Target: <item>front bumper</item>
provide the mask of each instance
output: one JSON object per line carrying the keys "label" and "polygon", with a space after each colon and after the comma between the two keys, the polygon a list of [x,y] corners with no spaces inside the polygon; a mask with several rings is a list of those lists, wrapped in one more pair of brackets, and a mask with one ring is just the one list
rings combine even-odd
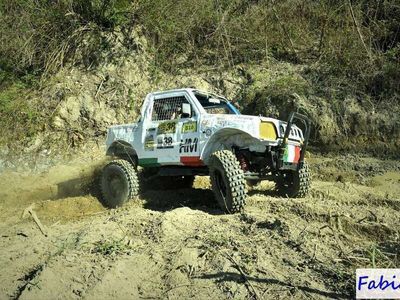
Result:
{"label": "front bumper", "polygon": [[[289,117],[287,124],[282,142],[279,147],[277,167],[280,170],[298,170],[302,166],[306,149],[307,149],[311,126],[310,121],[306,116],[296,112],[292,112]],[[296,146],[289,143],[289,136],[291,132],[295,120],[301,121],[304,126],[305,130],[304,134],[304,138],[300,146]]]}

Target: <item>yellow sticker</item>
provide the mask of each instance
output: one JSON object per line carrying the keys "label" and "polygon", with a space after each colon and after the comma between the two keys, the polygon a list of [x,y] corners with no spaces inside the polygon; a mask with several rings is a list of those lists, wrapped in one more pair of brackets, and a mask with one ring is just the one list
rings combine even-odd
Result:
{"label": "yellow sticker", "polygon": [[174,133],[175,133],[176,127],[176,122],[172,121],[169,121],[161,123],[158,126],[158,130],[157,134]]}
{"label": "yellow sticker", "polygon": [[154,140],[146,140],[145,143],[144,147],[146,151],[153,151],[154,149],[154,144],[155,146]]}
{"label": "yellow sticker", "polygon": [[197,130],[197,122],[193,121],[191,122],[187,122],[182,125],[182,133],[187,133],[196,132]]}

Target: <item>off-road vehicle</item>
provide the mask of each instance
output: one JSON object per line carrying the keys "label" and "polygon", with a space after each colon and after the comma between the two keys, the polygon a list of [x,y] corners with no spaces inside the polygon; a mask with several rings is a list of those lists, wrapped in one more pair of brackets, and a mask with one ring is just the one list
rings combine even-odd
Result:
{"label": "off-road vehicle", "polygon": [[[195,175],[209,175],[215,197],[222,209],[229,213],[239,212],[244,206],[247,194],[247,184],[254,184],[262,180],[270,180],[276,182],[276,189],[281,195],[289,197],[304,197],[309,190],[310,178],[308,164],[303,160],[309,136],[310,126],[308,119],[299,113],[291,113],[287,122],[260,116],[242,115],[233,104],[224,97],[190,88],[149,93],[142,106],[139,120],[132,124],[112,126],[108,131],[106,143],[107,147],[106,154],[118,158],[105,166],[100,179],[102,199],[105,205],[112,207],[120,206],[139,193],[138,165],[148,174],[162,178],[168,183],[184,187],[191,187]],[[294,124],[295,120],[301,121],[304,131]]]}

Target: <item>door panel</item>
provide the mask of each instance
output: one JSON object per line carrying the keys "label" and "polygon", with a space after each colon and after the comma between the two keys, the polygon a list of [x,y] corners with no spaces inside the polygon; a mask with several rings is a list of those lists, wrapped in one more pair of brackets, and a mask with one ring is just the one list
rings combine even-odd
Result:
{"label": "door panel", "polygon": [[178,131],[178,135],[180,142],[179,148],[180,162],[185,165],[190,166],[198,166],[203,165],[199,159],[200,154],[199,135],[199,128],[198,119],[195,115],[194,117],[186,119],[181,120],[180,125],[180,130]]}
{"label": "door panel", "polygon": [[153,100],[153,105],[151,108],[151,115],[147,121],[144,130],[143,148],[144,156],[147,160],[152,162],[156,161],[159,165],[173,165],[180,164],[182,155],[188,154],[188,156],[196,156],[199,151],[198,146],[198,135],[196,135],[198,125],[195,117],[183,118],[181,113],[182,103],[190,103],[187,97],[182,93],[167,97],[167,96]]}

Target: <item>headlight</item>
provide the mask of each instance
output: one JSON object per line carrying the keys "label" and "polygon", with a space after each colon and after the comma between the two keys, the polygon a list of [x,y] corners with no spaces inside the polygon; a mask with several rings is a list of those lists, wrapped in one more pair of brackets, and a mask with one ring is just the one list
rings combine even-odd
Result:
{"label": "headlight", "polygon": [[275,127],[273,123],[267,122],[261,122],[259,126],[260,138],[268,140],[275,140],[277,139],[277,135]]}

